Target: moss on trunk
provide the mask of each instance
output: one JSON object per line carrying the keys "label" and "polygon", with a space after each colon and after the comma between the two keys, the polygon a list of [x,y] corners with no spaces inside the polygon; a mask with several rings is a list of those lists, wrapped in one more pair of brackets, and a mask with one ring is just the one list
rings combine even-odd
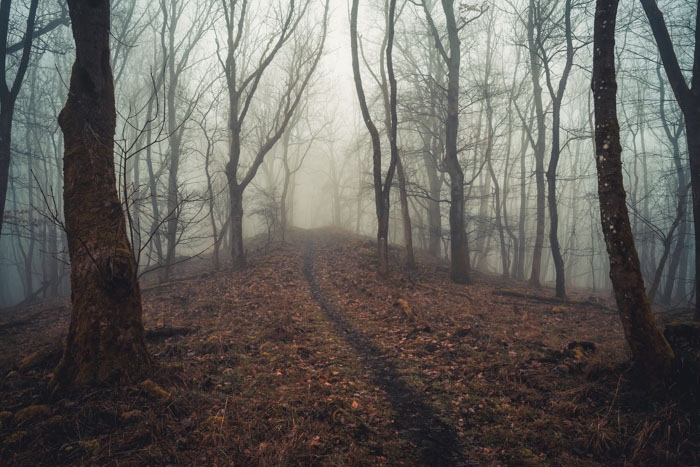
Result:
{"label": "moss on trunk", "polygon": [[64,212],[71,266],[71,293],[72,311],[70,327],[63,356],[56,370],[53,384],[56,389],[66,389],[119,381],[139,379],[151,364],[146,350],[142,320],[141,299],[134,258],[127,236],[124,214],[116,189],[113,152],[116,118],[112,72],[109,63],[109,33],[110,11],[109,2],[90,2],[73,0],[68,2],[76,48],[76,60],[73,66],[68,100],[59,116],[59,123],[64,134]]}

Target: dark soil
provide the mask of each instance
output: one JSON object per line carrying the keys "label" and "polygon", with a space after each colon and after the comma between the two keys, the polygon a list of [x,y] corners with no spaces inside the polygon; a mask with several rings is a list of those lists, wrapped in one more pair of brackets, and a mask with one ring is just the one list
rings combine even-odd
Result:
{"label": "dark soil", "polygon": [[144,319],[154,366],[150,379],[114,388],[94,388],[58,400],[47,389],[69,325],[69,302],[60,301],[0,312],[0,466],[83,465],[425,465],[447,466],[481,465],[700,465],[700,412],[692,388],[670,387],[666,394],[650,394],[635,383],[619,320],[610,297],[574,290],[567,301],[557,300],[549,288],[536,290],[495,277],[476,275],[472,285],[456,285],[447,280],[448,264],[421,254],[417,270],[404,269],[401,249],[391,248],[393,269],[387,279],[377,277],[373,241],[336,230],[294,231],[289,242],[251,250],[248,270],[212,272],[202,263],[182,263],[179,278],[165,285],[143,281]]}

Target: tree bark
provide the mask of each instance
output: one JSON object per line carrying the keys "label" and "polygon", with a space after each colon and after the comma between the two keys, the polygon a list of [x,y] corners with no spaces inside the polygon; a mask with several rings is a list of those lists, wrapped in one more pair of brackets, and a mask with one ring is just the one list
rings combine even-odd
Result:
{"label": "tree bark", "polygon": [[122,206],[117,195],[113,153],[116,116],[109,48],[110,1],[68,0],[77,57],[73,66],[68,99],[59,116],[59,123],[64,134],[64,211],[71,265],[72,310],[70,327],[63,356],[55,372],[53,384],[58,390],[117,381],[132,381],[142,377],[151,364],[145,345],[140,292],[133,253],[128,239]]}
{"label": "tree bark", "polygon": [[610,262],[610,276],[624,332],[631,349],[633,357],[644,371],[644,375],[653,384],[661,382],[670,368],[674,355],[657,324],[651,310],[645,289],[639,260],[635,246],[625,201],[626,195],[623,184],[621,149],[616,106],[616,92],[617,88],[615,72],[614,37],[618,0],[597,0],[594,28],[594,55],[592,85],[595,107],[595,139],[601,221]]}

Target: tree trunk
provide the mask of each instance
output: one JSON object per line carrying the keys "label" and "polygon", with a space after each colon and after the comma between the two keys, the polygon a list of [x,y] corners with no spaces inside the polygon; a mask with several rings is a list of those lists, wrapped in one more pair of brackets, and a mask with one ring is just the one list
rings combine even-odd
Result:
{"label": "tree trunk", "polygon": [[[395,159],[391,157],[394,164],[390,163],[386,178],[386,187],[383,187],[382,178],[381,147],[379,133],[370,116],[364,92],[359,65],[358,38],[357,28],[359,0],[353,0],[351,11],[351,47],[353,74],[358,98],[365,124],[371,137],[373,152],[373,181],[375,196],[375,206],[378,225],[377,230],[378,273],[385,276],[388,272],[388,233],[389,211],[389,190],[395,167]],[[393,15],[389,22],[394,22]]]}
{"label": "tree trunk", "polygon": [[536,26],[535,9],[535,1],[531,0],[528,10],[528,20],[527,29],[529,54],[530,58],[531,78],[533,86],[533,95],[536,113],[537,131],[537,138],[533,148],[535,157],[536,201],[536,232],[532,266],[529,282],[532,286],[539,287],[540,282],[542,254],[544,242],[545,218],[545,172],[544,167],[545,145],[545,114],[542,99],[542,88],[540,82],[541,71],[538,54],[537,45],[540,39],[535,35],[540,33]]}
{"label": "tree trunk", "polygon": [[527,192],[526,159],[527,147],[526,142],[527,132],[523,130],[523,137],[521,141],[521,150],[519,158],[520,162],[520,201],[518,223],[518,248],[517,265],[514,269],[514,278],[521,281],[525,279],[525,261],[526,239],[527,203],[528,196]]}
{"label": "tree trunk", "polygon": [[[146,163],[149,177],[148,182],[152,213],[152,222],[149,231],[148,239],[150,249],[155,248],[157,256],[157,262],[160,263],[163,259],[162,243],[160,235],[161,219],[158,201],[158,181],[153,167],[152,152],[153,141],[152,128],[151,124],[146,126]],[[147,121],[152,121],[153,117],[153,100],[151,99],[148,104],[147,111]],[[151,255],[149,254],[148,259],[150,263]]]}
{"label": "tree trunk", "polygon": [[694,258],[695,262],[695,278],[694,282],[695,298],[695,306],[694,319],[700,322],[700,223],[700,110],[696,104],[695,111],[691,113],[690,111],[685,114],[686,124],[686,131],[689,155],[690,159],[690,166],[692,198],[692,204],[695,230],[694,234],[695,238]]}
{"label": "tree trunk", "polygon": [[11,138],[12,130],[13,104],[2,102],[0,105],[0,236],[4,222],[4,214],[7,196],[11,157]]}
{"label": "tree trunk", "polygon": [[443,0],[442,2],[447,24],[447,31],[449,43],[448,77],[447,92],[447,116],[445,124],[445,164],[450,177],[450,185],[451,201],[449,213],[451,262],[450,276],[453,282],[465,284],[470,282],[470,269],[468,243],[465,225],[464,212],[465,208],[464,191],[464,175],[458,158],[457,139],[459,124],[459,79],[461,55],[459,33],[456,22],[453,3]]}
{"label": "tree trunk", "polygon": [[386,60],[389,89],[389,103],[387,111],[389,123],[387,130],[389,134],[390,148],[390,165],[385,188],[386,202],[387,230],[388,228],[389,204],[389,192],[391,181],[392,168],[396,167],[398,174],[400,202],[404,229],[405,242],[407,253],[407,264],[409,268],[415,268],[415,263],[412,239],[412,232],[408,201],[406,190],[406,181],[398,146],[397,86],[393,65],[394,28],[395,18],[396,0],[390,0],[387,20],[387,35]]}
{"label": "tree trunk", "polygon": [[210,169],[211,158],[213,151],[213,144],[209,138],[207,141],[207,148],[204,167],[207,184],[207,191],[209,210],[209,218],[212,230],[213,244],[213,251],[212,256],[214,269],[219,271],[220,267],[219,246],[220,245],[219,234],[216,223],[215,214],[215,197]]}
{"label": "tree trunk", "polygon": [[291,181],[292,173],[289,164],[289,148],[291,129],[283,134],[283,146],[282,144],[283,155],[282,159],[284,172],[283,179],[283,186],[280,201],[280,212],[281,238],[282,242],[284,242],[287,228],[287,198]]}
{"label": "tree trunk", "polygon": [[440,210],[440,198],[442,185],[442,181],[438,175],[437,163],[430,142],[437,138],[429,135],[423,137],[428,139],[424,146],[423,155],[429,187],[429,198],[426,205],[428,220],[429,237],[428,244],[428,250],[430,254],[436,257],[440,257],[442,236],[442,218]]}
{"label": "tree trunk", "polygon": [[[174,134],[170,132],[170,142],[168,180],[167,199],[167,216],[165,240],[166,240],[166,254],[162,277],[162,282],[167,282],[170,278],[176,254],[176,248],[179,240],[178,231],[178,227],[180,219],[180,207],[178,178],[180,151],[179,135]],[[174,114],[174,109],[170,109]]]}
{"label": "tree trunk", "polygon": [[[546,175],[548,190],[547,194],[550,219],[550,227],[549,238],[556,275],[556,297],[561,298],[566,298],[566,290],[565,268],[558,237],[558,227],[559,219],[556,192],[556,174],[561,151],[560,146],[560,135],[561,107],[568,80],[569,74],[573,64],[574,51],[572,39],[571,14],[571,0],[566,0],[565,7],[566,63],[560,79],[557,91],[554,94],[551,84],[549,86],[552,97],[552,143],[551,156]],[[549,62],[546,62],[548,76],[550,76]]]}
{"label": "tree trunk", "polygon": [[140,292],[133,253],[127,235],[124,214],[117,194],[113,152],[116,117],[109,47],[110,1],[92,1],[68,0],[76,49],[76,57],[72,72],[68,99],[59,116],[59,123],[64,134],[64,211],[71,265],[72,310],[70,327],[63,356],[55,372],[54,385],[58,390],[116,381],[132,381],[141,377],[150,365],[144,337]]}
{"label": "tree trunk", "polygon": [[413,247],[412,228],[407,194],[406,189],[406,181],[404,169],[400,155],[397,158],[397,171],[399,186],[400,199],[404,233],[404,240],[406,245],[407,261],[407,266],[412,269],[416,266]]}
{"label": "tree trunk", "polygon": [[560,153],[559,144],[559,132],[560,102],[554,101],[553,112],[553,137],[551,158],[546,175],[548,189],[547,195],[550,219],[550,223],[549,240],[555,269],[556,295],[559,298],[566,298],[565,281],[565,268],[558,237],[558,229],[559,219],[556,195],[556,173]]}
{"label": "tree trunk", "polygon": [[229,180],[229,189],[231,212],[230,240],[231,244],[231,255],[234,269],[241,269],[245,268],[247,264],[243,242],[243,189],[239,187],[236,183]]}
{"label": "tree trunk", "polygon": [[656,323],[646,294],[638,256],[635,247],[625,200],[626,196],[623,183],[621,151],[616,105],[616,92],[617,88],[615,72],[614,35],[618,0],[597,0],[594,30],[594,55],[592,85],[595,107],[595,125],[596,159],[601,220],[610,262],[610,275],[623,328],[634,358],[644,371],[645,376],[654,384],[659,383],[666,374],[674,357],[673,352]]}

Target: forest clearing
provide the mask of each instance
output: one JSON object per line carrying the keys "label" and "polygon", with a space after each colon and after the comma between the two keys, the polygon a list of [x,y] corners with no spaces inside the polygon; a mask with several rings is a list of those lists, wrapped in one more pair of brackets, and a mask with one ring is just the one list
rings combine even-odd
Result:
{"label": "forest clearing", "polygon": [[0,317],[1,360],[0,465],[517,465],[698,465],[700,444],[698,397],[672,387],[660,398],[634,387],[623,330],[612,298],[584,290],[572,291],[568,301],[554,298],[553,288],[534,289],[493,276],[475,275],[473,285],[459,285],[446,280],[448,263],[419,253],[417,270],[404,269],[403,250],[390,247],[392,270],[386,279],[378,277],[374,240],[331,228],[293,231],[286,243],[250,245],[248,270],[209,272],[209,264],[196,258],[179,266],[175,280],[162,284],[143,282],[144,322],[153,363],[152,378],[117,387],[90,388],[66,398],[52,397],[48,388],[70,320],[67,300],[3,311]]}

